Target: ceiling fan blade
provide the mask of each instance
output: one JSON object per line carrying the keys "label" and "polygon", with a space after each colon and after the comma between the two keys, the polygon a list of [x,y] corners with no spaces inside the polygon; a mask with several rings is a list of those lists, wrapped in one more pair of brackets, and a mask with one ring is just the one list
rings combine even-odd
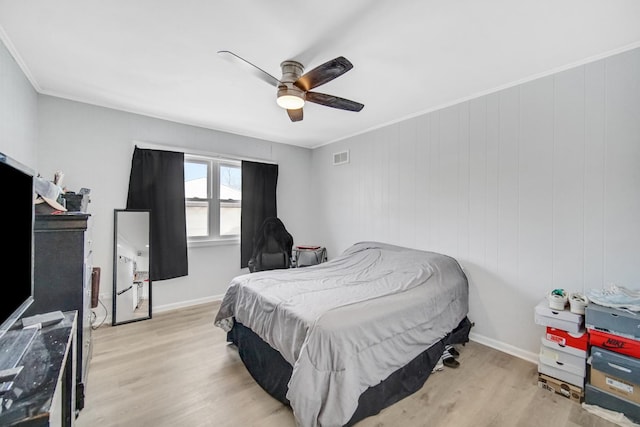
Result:
{"label": "ceiling fan blade", "polygon": [[306,101],[315,103],[334,108],[345,110],[359,112],[364,106],[364,104],[331,95],[315,92],[307,92],[305,96]]}
{"label": "ceiling fan blade", "polygon": [[327,62],[309,71],[296,80],[294,85],[306,91],[307,91],[326,83],[340,76],[353,68],[352,63],[345,58],[341,56]]}
{"label": "ceiling fan blade", "polygon": [[288,109],[287,112],[292,122],[302,121],[303,117],[303,109],[301,108],[299,109]]}
{"label": "ceiling fan blade", "polygon": [[280,81],[276,78],[260,68],[230,51],[222,50],[217,52],[220,56],[230,61],[231,62],[239,64],[243,66],[250,72],[255,76],[269,84],[276,87],[280,84]]}

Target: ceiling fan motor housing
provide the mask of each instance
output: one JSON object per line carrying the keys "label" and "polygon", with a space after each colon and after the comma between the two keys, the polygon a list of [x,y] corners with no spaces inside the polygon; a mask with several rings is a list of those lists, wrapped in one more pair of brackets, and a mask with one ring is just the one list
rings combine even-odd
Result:
{"label": "ceiling fan motor housing", "polygon": [[282,75],[278,88],[277,97],[288,96],[294,96],[305,99],[305,92],[293,84],[303,75],[304,67],[298,62],[289,60],[281,63]]}

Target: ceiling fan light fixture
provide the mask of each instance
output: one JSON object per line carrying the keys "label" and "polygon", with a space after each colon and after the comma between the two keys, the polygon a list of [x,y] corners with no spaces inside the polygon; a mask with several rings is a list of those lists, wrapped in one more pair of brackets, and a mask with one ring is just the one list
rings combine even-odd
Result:
{"label": "ceiling fan light fixture", "polygon": [[279,107],[286,109],[291,122],[297,122],[303,120],[303,107],[307,101],[311,103],[348,111],[360,112],[365,105],[354,101],[327,94],[310,91],[313,89],[329,82],[345,73],[353,68],[351,62],[341,56],[326,62],[306,73],[302,64],[291,59],[281,62],[282,78],[278,79],[232,52],[224,51],[218,51],[219,55],[249,68],[253,74],[268,84],[277,88],[277,95],[276,100]]}
{"label": "ceiling fan light fixture", "polygon": [[288,110],[295,110],[299,109],[303,107],[305,102],[305,95],[303,91],[299,88],[288,82],[285,82],[278,87],[277,98],[277,104],[281,107]]}
{"label": "ceiling fan light fixture", "polygon": [[280,95],[277,99],[277,104],[281,107],[285,109],[299,109],[303,107],[305,102],[303,98],[295,95]]}

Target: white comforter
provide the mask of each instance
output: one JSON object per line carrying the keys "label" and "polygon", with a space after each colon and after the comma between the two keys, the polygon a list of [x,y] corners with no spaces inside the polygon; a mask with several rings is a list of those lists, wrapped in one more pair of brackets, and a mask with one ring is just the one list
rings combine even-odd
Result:
{"label": "white comforter", "polygon": [[259,272],[238,276],[232,280],[215,319],[215,324],[227,331],[232,327],[234,319],[248,327],[279,352],[293,367],[287,395],[298,425],[306,427],[325,426],[341,426],[348,422],[357,407],[359,395],[369,387],[377,384],[453,330],[468,313],[468,281],[456,260],[445,255],[374,242],[360,242],[328,262],[305,268]]}

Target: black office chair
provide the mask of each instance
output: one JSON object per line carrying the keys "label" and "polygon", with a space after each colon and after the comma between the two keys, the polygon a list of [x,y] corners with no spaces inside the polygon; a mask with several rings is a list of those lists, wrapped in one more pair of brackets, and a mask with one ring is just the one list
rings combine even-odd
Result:
{"label": "black office chair", "polygon": [[278,269],[285,269],[291,267],[293,241],[293,237],[286,229],[281,220],[275,217],[268,217],[263,223],[257,231],[254,237],[253,253],[248,265],[250,272]]}

